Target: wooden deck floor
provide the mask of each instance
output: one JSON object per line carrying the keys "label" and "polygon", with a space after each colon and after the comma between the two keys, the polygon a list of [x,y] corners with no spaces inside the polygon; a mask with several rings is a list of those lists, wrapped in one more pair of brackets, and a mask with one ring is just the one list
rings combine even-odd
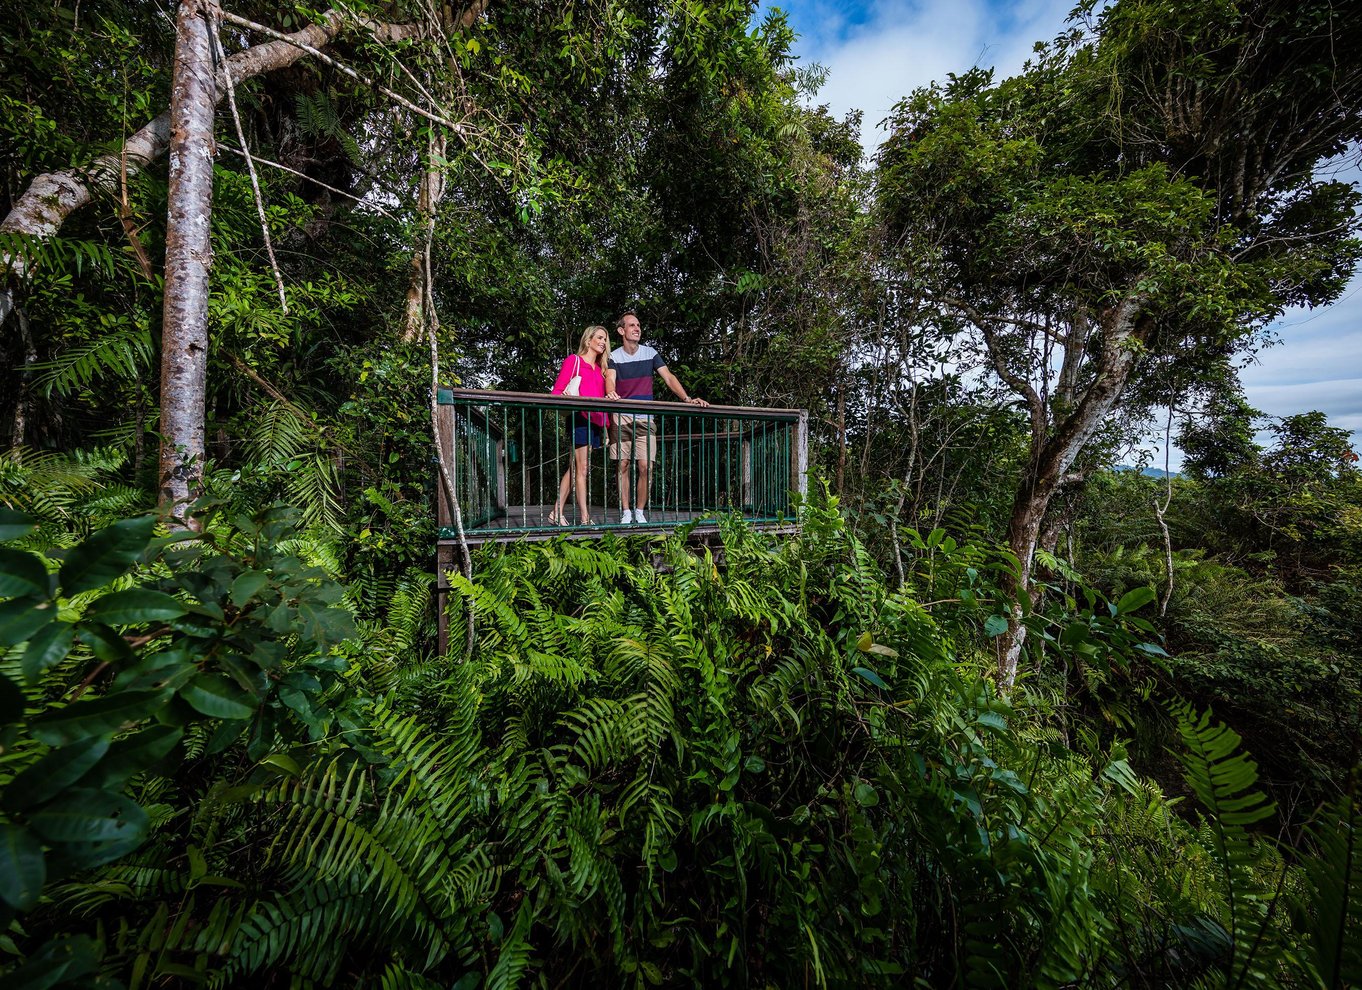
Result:
{"label": "wooden deck floor", "polygon": [[[592,525],[575,525],[575,510],[568,510],[569,526],[556,526],[547,521],[551,506],[517,507],[503,517],[466,529],[465,536],[471,548],[490,542],[543,541],[561,537],[573,539],[598,539],[609,534],[631,537],[640,536],[664,536],[687,524],[692,524],[691,539],[705,542],[717,539],[720,528],[718,514],[713,511],[661,510],[646,510],[647,524],[620,524],[620,509],[612,507],[607,514],[605,506],[591,506]],[[446,587],[444,573],[446,569],[458,569],[458,542],[450,528],[441,529],[437,547],[437,556],[440,587]],[[795,519],[749,515],[745,516],[754,528],[768,532],[793,533],[798,529]]]}

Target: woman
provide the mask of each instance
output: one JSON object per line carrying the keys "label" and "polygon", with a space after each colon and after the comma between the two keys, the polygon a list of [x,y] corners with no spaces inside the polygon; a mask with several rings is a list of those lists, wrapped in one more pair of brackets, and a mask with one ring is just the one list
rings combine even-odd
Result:
{"label": "woman", "polygon": [[[579,525],[592,525],[587,502],[588,458],[589,448],[600,449],[608,417],[602,412],[574,412],[574,461],[563,474],[556,503],[548,519],[555,525],[567,525],[564,511],[572,476],[575,470]],[[589,326],[583,333],[576,353],[565,358],[552,390],[552,394],[562,394],[573,377],[580,376],[579,396],[583,398],[605,398],[605,372],[608,365],[610,350],[609,335],[603,326]]]}

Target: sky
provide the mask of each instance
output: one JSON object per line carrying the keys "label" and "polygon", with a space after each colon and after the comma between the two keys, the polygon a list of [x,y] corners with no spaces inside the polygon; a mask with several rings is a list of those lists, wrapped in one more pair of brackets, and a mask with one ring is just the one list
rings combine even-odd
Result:
{"label": "sky", "polygon": [[[803,64],[818,63],[828,70],[828,78],[814,100],[840,118],[853,108],[863,111],[861,142],[871,154],[887,135],[880,125],[897,102],[917,87],[976,66],[995,68],[997,79],[1019,72],[1037,41],[1052,39],[1061,31],[1076,0],[924,0],[789,0],[779,3],[765,3],[785,10],[798,39],[794,49]],[[1262,351],[1240,374],[1249,404],[1270,415],[1280,416],[1317,409],[1327,413],[1331,424],[1352,430],[1355,449],[1362,450],[1362,277],[1360,273],[1334,305],[1315,311],[1289,310],[1272,329],[1280,342]],[[1170,464],[1176,471],[1181,455],[1173,450]]]}

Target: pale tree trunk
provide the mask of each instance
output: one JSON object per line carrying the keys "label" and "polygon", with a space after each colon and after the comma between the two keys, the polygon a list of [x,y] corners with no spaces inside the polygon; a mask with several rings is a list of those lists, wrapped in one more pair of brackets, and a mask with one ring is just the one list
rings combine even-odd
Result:
{"label": "pale tree trunk", "polygon": [[429,314],[433,313],[433,302],[426,297],[434,273],[427,270],[431,262],[431,248],[435,229],[436,215],[446,187],[444,170],[441,164],[446,154],[447,140],[443,132],[432,136],[429,148],[429,160],[419,188],[418,207],[422,225],[420,242],[412,252],[412,273],[408,288],[401,340],[408,343],[420,340],[430,320]]}
{"label": "pale tree trunk", "polygon": [[170,117],[170,158],[162,340],[159,484],[160,503],[175,518],[184,518],[189,503],[200,494],[205,450],[205,422],[209,277],[212,255],[210,222],[213,190],[214,114],[217,98],[212,59],[212,0],[182,0],[178,12]]}
{"label": "pale tree trunk", "polygon": [[17,315],[24,351],[24,372],[14,410],[10,447],[19,447],[24,444],[29,416],[32,408],[34,391],[30,379],[30,367],[38,361],[38,355],[26,314],[19,308]]}
{"label": "pale tree trunk", "polygon": [[[171,138],[171,115],[168,110],[132,134],[118,151],[100,156],[87,166],[36,176],[0,224],[0,233],[25,234],[41,242],[54,236],[68,217],[101,195],[115,197],[125,171],[128,180],[168,151]],[[416,38],[429,28],[421,22],[391,24],[362,18],[346,19],[342,12],[334,9],[303,29],[233,54],[226,62],[236,83],[288,66],[328,47],[347,27],[363,31],[375,39],[390,43]],[[16,288],[31,274],[30,258],[21,254],[0,256],[0,271],[9,275],[0,292],[0,325],[7,321],[14,308]],[[455,20],[454,27],[464,30],[474,24],[490,0],[474,0]],[[212,78],[210,106],[215,106],[226,94],[225,76],[220,73]]]}
{"label": "pale tree trunk", "polygon": [[1026,636],[1023,602],[1029,600],[1034,557],[1046,512],[1066,473],[1115,405],[1138,362],[1142,332],[1137,326],[1147,298],[1136,292],[1102,315],[1103,347],[1092,383],[1082,393],[1069,415],[1047,430],[1047,412],[1034,390],[1014,374],[1007,372],[992,335],[985,326],[985,337],[996,366],[1006,382],[1026,398],[1032,414],[1033,447],[1031,460],[1015,497],[1008,529],[1008,545],[1018,561],[1018,571],[1003,581],[1003,591],[1011,601],[1008,628],[999,645],[999,680],[1006,689],[1013,686]]}

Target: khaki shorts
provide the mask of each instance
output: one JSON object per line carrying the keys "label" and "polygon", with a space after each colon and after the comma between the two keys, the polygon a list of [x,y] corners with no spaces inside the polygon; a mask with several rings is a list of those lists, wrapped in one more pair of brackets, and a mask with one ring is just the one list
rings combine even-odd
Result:
{"label": "khaki shorts", "polygon": [[629,414],[612,416],[611,441],[608,446],[609,458],[619,460],[643,460],[651,463],[656,461],[658,447],[655,422],[651,419],[641,419]]}

